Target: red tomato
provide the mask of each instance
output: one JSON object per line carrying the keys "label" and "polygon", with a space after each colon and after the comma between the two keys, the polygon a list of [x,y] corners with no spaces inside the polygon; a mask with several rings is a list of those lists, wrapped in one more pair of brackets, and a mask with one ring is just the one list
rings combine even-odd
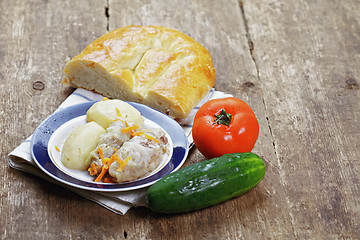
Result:
{"label": "red tomato", "polygon": [[255,144],[258,137],[259,129],[258,121],[254,113],[247,103],[237,98],[229,97],[230,98],[214,99],[209,101],[202,105],[195,116],[192,130],[192,134],[195,145],[204,156],[208,159],[221,156],[228,153],[251,152]]}

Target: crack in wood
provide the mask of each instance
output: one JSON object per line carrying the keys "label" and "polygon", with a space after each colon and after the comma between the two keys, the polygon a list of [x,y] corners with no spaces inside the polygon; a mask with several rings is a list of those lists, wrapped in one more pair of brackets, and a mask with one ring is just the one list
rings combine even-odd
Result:
{"label": "crack in wood", "polygon": [[105,12],[105,16],[107,20],[107,24],[106,28],[109,33],[109,22],[110,18],[109,9],[109,0],[106,1]]}
{"label": "crack in wood", "polygon": [[[251,37],[247,19],[246,16],[244,8],[244,4],[242,0],[239,0],[239,4],[241,11],[242,16],[248,42],[250,54],[255,66],[257,73],[257,78],[260,83],[260,73],[258,65],[254,54],[255,48],[254,44]],[[275,139],[268,115],[267,111],[268,112],[264,97],[262,96],[262,100],[265,112],[266,118],[266,120],[271,138],[272,143],[277,161],[280,163],[280,159],[277,152],[277,147],[275,141]],[[297,233],[295,227],[294,215],[293,214],[291,210],[290,210],[288,214],[291,221],[291,225],[293,237],[297,240]],[[285,198],[288,203],[290,203],[290,199],[286,196]],[[283,178],[283,176],[280,177]]]}
{"label": "crack in wood", "polygon": [[[273,133],[269,122],[269,117],[266,117],[266,121],[267,121],[270,133],[270,134],[272,137],[272,143],[274,148],[275,154],[277,157],[276,145],[273,137]],[[264,104],[265,106],[265,101]]]}
{"label": "crack in wood", "polygon": [[[239,5],[241,12],[242,17],[244,26],[245,27],[246,35],[248,41],[249,49],[250,54],[255,66],[257,74],[257,78],[260,83],[260,73],[258,65],[256,59],[254,55],[255,47],[251,37],[247,19],[246,16],[244,8],[244,2],[241,0],[239,0]],[[272,140],[272,142],[274,149],[276,157],[278,158],[278,155],[276,150],[276,146],[272,130],[270,124],[269,118],[267,116],[266,119],[269,130]],[[267,110],[264,98],[262,97],[263,104],[265,109],[265,113],[267,113]]]}
{"label": "crack in wood", "polygon": [[244,5],[243,1],[241,0],[239,2],[239,4],[243,21],[246,33],[247,40],[248,40],[249,49],[251,57],[255,65],[257,72],[257,76],[259,80],[259,71],[256,60],[254,54],[254,44],[251,38],[251,36],[249,30],[247,19],[245,14]]}

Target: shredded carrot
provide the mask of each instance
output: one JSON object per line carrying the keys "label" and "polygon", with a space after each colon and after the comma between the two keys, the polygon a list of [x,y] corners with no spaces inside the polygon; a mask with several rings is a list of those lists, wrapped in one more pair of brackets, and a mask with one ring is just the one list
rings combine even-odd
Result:
{"label": "shredded carrot", "polygon": [[125,122],[123,120],[119,118],[115,118],[113,121],[113,122],[118,121]]}
{"label": "shredded carrot", "polygon": [[116,112],[118,117],[121,117],[122,116],[120,110],[116,107],[115,106]]}
{"label": "shredded carrot", "polygon": [[93,176],[97,174],[97,170],[94,163],[93,162],[90,166],[90,168],[88,170],[91,176]]}
{"label": "shredded carrot", "polygon": [[160,144],[160,141],[155,138],[154,137],[147,134],[145,134],[145,137],[150,140],[154,141],[159,144]]}
{"label": "shredded carrot", "polygon": [[99,182],[104,176],[107,172],[109,168],[109,167],[112,163],[114,160],[114,159],[106,157],[107,158],[102,159],[102,161],[103,165],[100,173],[96,179],[95,178],[95,182]]}
{"label": "shredded carrot", "polygon": [[130,156],[124,160],[125,162],[126,165],[130,159],[131,161],[131,157]]}
{"label": "shredded carrot", "polygon": [[129,125],[125,119],[125,123],[126,127],[129,127]]}
{"label": "shredded carrot", "polygon": [[105,177],[103,181],[105,183],[117,183],[111,179],[112,178]]}
{"label": "shredded carrot", "polygon": [[112,147],[115,152],[119,151],[114,147]]}
{"label": "shredded carrot", "polygon": [[106,173],[108,169],[109,168],[105,165],[103,165],[101,172],[94,181],[97,182],[99,182],[103,177]]}
{"label": "shredded carrot", "polygon": [[120,166],[118,167],[117,171],[120,172],[124,169],[126,165],[131,158],[132,157],[130,157],[126,158],[126,159],[121,161],[120,163],[119,161]]}
{"label": "shredded carrot", "polygon": [[114,160],[107,157],[102,160],[103,165],[108,165],[109,167]]}
{"label": "shredded carrot", "polygon": [[114,158],[115,161],[119,163],[119,166],[117,170],[119,172],[123,170],[123,169],[131,158],[132,157],[129,157],[124,160],[123,160],[116,154],[115,154],[111,157]]}
{"label": "shredded carrot", "polygon": [[136,124],[132,125],[134,126],[129,126],[125,128],[122,128],[121,131],[123,133],[125,133],[133,131],[139,128],[140,127]]}
{"label": "shredded carrot", "polygon": [[101,159],[103,160],[104,159],[104,155],[102,149],[100,148],[98,148],[98,150],[100,158]]}
{"label": "shredded carrot", "polygon": [[60,150],[55,144],[55,147],[56,151],[60,152]]}
{"label": "shredded carrot", "polygon": [[113,154],[111,157],[113,160],[121,164],[122,160],[117,154]]}
{"label": "shredded carrot", "polygon": [[145,132],[141,131],[136,131],[138,132],[133,131],[135,132],[132,132],[131,136],[134,137],[135,136],[139,136],[145,134]]}

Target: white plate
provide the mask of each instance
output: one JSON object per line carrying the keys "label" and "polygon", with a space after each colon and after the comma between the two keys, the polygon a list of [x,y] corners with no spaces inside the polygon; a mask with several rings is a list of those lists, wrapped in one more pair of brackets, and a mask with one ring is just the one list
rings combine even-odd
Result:
{"label": "white plate", "polygon": [[93,101],[72,106],[58,111],[49,117],[40,124],[34,133],[31,142],[31,150],[33,158],[40,169],[53,178],[68,185],[82,189],[97,191],[106,191],[110,192],[117,191],[125,191],[142,188],[151,185],[164,176],[180,168],[186,159],[188,152],[188,142],[184,132],[180,125],[170,117],[156,110],[137,103],[127,102],[140,111],[145,118],[145,126],[161,127],[167,133],[170,144],[170,150],[168,154],[164,156],[161,163],[157,169],[144,178],[135,181],[123,183],[98,183],[94,182],[92,177],[86,171],[72,170],[65,167],[60,161],[61,153],[56,148],[61,149],[63,143],[72,130],[76,127],[86,122],[86,112],[95,102]]}

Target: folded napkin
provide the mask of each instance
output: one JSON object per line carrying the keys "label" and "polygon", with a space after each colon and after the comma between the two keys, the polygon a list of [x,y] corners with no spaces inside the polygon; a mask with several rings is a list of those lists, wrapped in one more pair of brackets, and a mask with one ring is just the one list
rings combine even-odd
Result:
{"label": "folded napkin", "polygon": [[[118,214],[123,215],[132,207],[141,206],[146,206],[146,194],[147,188],[137,189],[137,190],[113,192],[99,192],[81,189],[70,186],[57,181],[46,174],[39,168],[37,166],[32,158],[30,144],[31,140],[31,136],[30,136],[9,154],[7,158],[10,166],[13,168],[21,171],[30,173],[48,181],[59,185],[68,189],[88,199],[93,201],[106,208]],[[193,120],[196,112],[202,104],[211,99],[230,97],[231,95],[211,89],[211,90],[191,112],[187,118],[178,121],[183,128],[189,142],[189,149],[193,146],[192,136],[191,132]],[[57,110],[65,108],[75,104],[84,103],[84,102],[102,100],[104,96],[82,89],[76,89],[59,107]]]}

